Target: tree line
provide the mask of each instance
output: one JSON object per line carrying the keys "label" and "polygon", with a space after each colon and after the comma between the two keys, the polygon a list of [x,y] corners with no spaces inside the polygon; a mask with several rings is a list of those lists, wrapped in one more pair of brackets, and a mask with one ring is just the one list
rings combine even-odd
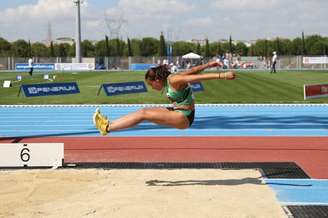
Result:
{"label": "tree line", "polygon": [[[204,44],[182,41],[170,42],[173,52],[172,56],[181,56],[189,52],[193,52],[201,55],[204,57],[211,57],[228,53],[243,56],[259,56],[266,57],[271,56],[272,52],[276,50],[279,55],[328,55],[328,37],[323,37],[319,35],[315,35],[305,36],[302,32],[302,36],[292,39],[277,38],[269,40],[267,39],[261,39],[257,40],[249,46],[242,42],[234,43],[231,36],[225,42],[210,42],[207,38]],[[109,39],[106,35],[103,40],[95,42],[88,40],[81,41],[82,57],[115,57],[142,56],[146,57],[153,56],[158,56],[162,57],[167,55],[167,46],[169,43],[164,40],[163,32],[158,39],[151,37],[145,37],[141,39],[136,38],[124,40],[118,38],[114,39]],[[75,44],[71,45],[67,43],[56,44],[52,41],[49,46],[39,42],[32,43],[21,39],[12,42],[0,37],[0,57],[75,57]]]}

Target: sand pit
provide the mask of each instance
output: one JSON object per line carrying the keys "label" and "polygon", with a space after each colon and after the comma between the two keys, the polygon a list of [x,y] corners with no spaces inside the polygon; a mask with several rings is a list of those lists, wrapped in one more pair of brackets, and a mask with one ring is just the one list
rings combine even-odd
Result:
{"label": "sand pit", "polygon": [[34,170],[0,171],[0,217],[120,217],[198,217],[223,217],[228,218],[233,217],[244,218],[259,217],[271,218],[286,217],[272,190],[258,179],[262,175],[256,170],[187,169],[175,170],[113,170],[93,169],[87,170],[66,169],[62,170]]}

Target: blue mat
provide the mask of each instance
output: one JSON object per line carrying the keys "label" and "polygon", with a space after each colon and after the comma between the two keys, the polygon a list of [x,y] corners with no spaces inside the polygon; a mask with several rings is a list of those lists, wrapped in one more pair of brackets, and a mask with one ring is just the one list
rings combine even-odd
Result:
{"label": "blue mat", "polygon": [[276,193],[278,200],[284,205],[328,205],[328,180],[303,179],[264,179],[265,183],[269,185]]}

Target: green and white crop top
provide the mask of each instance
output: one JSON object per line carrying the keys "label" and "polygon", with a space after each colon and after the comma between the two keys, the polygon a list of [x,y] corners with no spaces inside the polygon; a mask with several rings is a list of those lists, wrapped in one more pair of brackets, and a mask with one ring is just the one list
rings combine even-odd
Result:
{"label": "green and white crop top", "polygon": [[168,98],[171,102],[175,104],[175,106],[192,105],[194,101],[194,99],[191,87],[190,85],[186,86],[185,88],[180,90],[176,90],[172,87],[171,86],[168,81],[167,82],[165,85],[166,94]]}

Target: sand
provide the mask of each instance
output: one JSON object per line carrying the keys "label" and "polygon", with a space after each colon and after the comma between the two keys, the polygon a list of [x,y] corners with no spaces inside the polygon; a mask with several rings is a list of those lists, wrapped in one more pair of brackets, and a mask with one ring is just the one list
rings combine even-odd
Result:
{"label": "sand", "polygon": [[133,170],[127,169],[121,170],[85,169],[61,169],[59,170],[24,170],[0,171],[0,217],[115,217],[123,218],[128,217],[152,217],[156,218],[161,217],[173,218],[182,217],[198,217],[251,218],[256,217],[271,218],[287,217],[276,198],[274,192],[266,185],[261,183],[259,170],[190,169],[170,170]]}

